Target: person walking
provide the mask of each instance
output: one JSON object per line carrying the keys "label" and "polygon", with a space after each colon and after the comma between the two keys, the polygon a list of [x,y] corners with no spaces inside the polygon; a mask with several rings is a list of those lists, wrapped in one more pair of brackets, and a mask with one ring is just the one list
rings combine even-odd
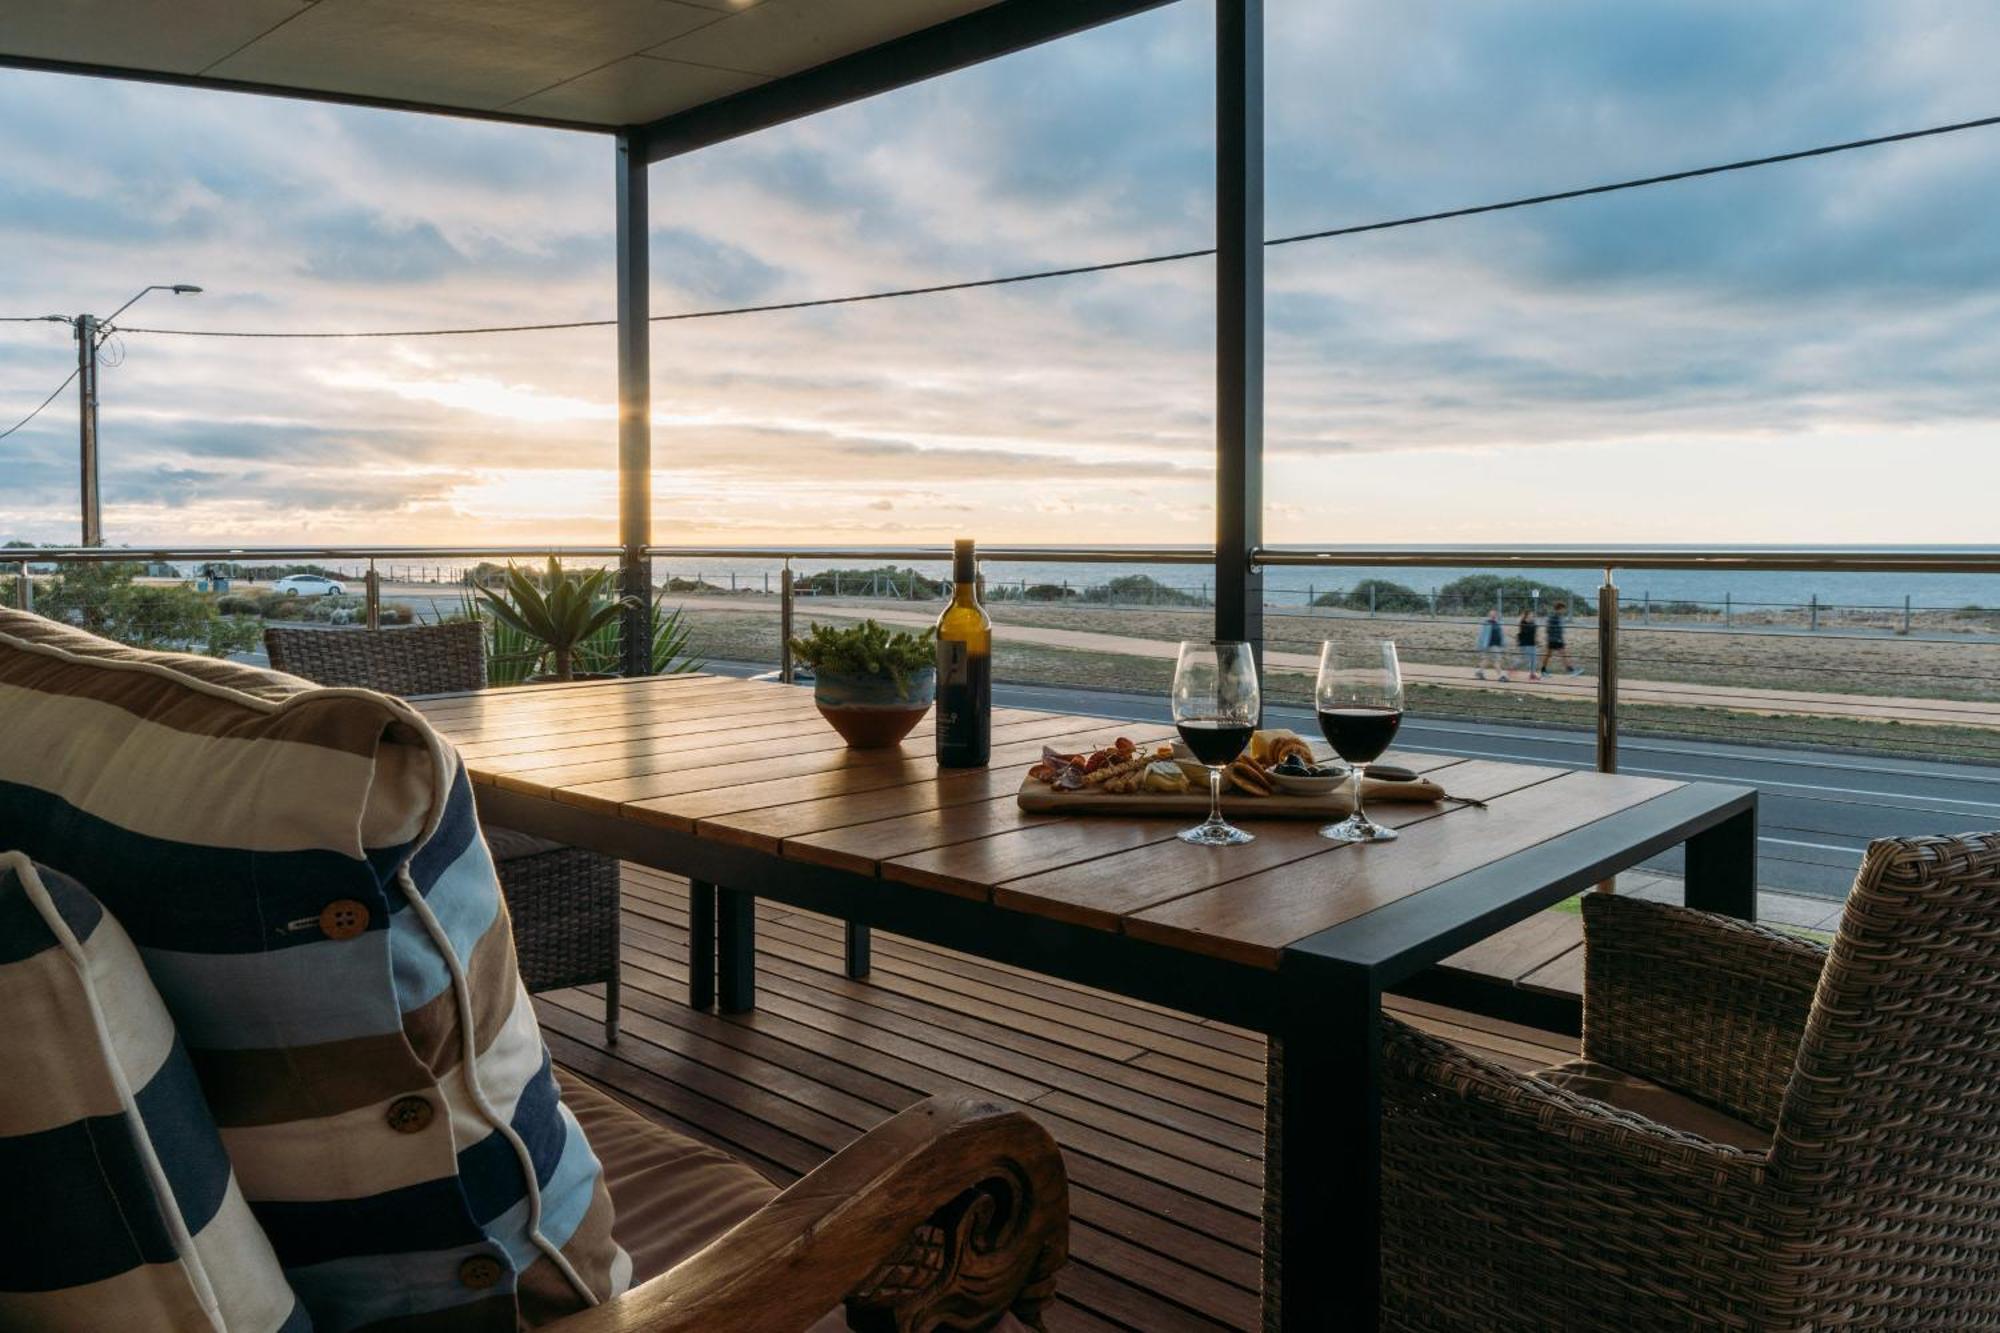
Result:
{"label": "person walking", "polygon": [[1567,605],[1565,601],[1556,601],[1546,624],[1546,645],[1542,666],[1542,675],[1551,675],[1555,659],[1560,656],[1567,675],[1572,676],[1580,675],[1580,668],[1574,665],[1567,652],[1565,616]]}
{"label": "person walking", "polygon": [[1532,681],[1541,679],[1537,667],[1537,649],[1538,625],[1531,607],[1524,607],[1515,630],[1515,642],[1521,667],[1527,674],[1528,679]]}
{"label": "person walking", "polygon": [[1507,681],[1505,657],[1505,634],[1499,620],[1499,611],[1495,609],[1487,612],[1478,629],[1476,679],[1487,679],[1486,667],[1491,666],[1497,671],[1500,680]]}

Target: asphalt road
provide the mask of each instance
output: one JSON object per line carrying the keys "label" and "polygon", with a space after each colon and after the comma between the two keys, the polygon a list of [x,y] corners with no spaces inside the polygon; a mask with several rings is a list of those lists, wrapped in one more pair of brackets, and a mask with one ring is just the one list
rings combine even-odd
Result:
{"label": "asphalt road", "polygon": [[[2000,828],[2000,768],[1944,762],[1930,763],[1821,751],[1706,742],[1627,738],[1620,741],[1621,772],[1676,779],[1714,781],[1756,786],[1760,792],[1760,883],[1765,887],[1837,901],[1845,896],[1865,845],[1874,837]],[[1397,742],[1401,749],[1580,768],[1594,767],[1594,740],[1588,733],[1413,717],[1406,720]],[[1054,687],[995,686],[995,702],[1015,707],[1162,722],[1169,716],[1164,698]],[[1310,712],[1275,706],[1266,715],[1311,736],[1317,730]],[[1678,873],[1681,855],[1676,851],[1647,864]],[[759,668],[712,664],[709,669],[754,674]]]}

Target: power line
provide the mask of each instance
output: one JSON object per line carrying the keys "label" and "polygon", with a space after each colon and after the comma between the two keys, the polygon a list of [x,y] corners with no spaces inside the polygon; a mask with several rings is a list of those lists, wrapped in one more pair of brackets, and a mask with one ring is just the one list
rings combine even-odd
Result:
{"label": "power line", "polygon": [[35,408],[24,418],[4,431],[0,431],[0,439],[4,439],[27,425],[47,407],[60,394],[74,381],[80,372],[80,368],[73,371]]}
{"label": "power line", "polygon": [[1266,241],[1266,246],[1277,246],[1509,210],[1709,176],[1999,125],[2000,115],[1983,118],[1667,173],[1499,202],[1372,223],[1307,232]]}
{"label": "power line", "polygon": [[[1740,171],[2000,125],[2000,115],[1981,118],[1722,163],[1473,206],[1311,231],[1265,240],[1266,248],[1374,232],[1571,200]],[[1027,272],[1000,277],[885,290],[846,296],[698,310],[649,317],[649,323],[665,323],[836,306],[995,287],[1183,261],[1214,255],[1214,246],[1143,257]],[[284,331],[127,328],[123,332],[166,336],[280,339],[403,338],[568,330],[616,326],[615,318],[551,323],[380,331]]]}

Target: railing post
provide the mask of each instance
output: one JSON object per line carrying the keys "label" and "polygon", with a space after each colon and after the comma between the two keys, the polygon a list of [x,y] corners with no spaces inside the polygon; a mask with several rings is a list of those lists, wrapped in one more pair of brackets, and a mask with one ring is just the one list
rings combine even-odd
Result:
{"label": "railing post", "polygon": [[1816,593],[1811,595],[1809,627],[1810,631],[1817,631],[1819,618],[1819,606]]}
{"label": "railing post", "polygon": [[789,556],[780,574],[780,636],[779,679],[786,683],[793,683],[795,672],[791,642],[793,635],[794,607],[794,577]]}
{"label": "railing post", "polygon": [[[1599,666],[1596,717],[1596,758],[1598,771],[1608,773],[1617,772],[1617,716],[1619,597],[1611,567],[1606,567],[1598,603]],[[1597,883],[1596,891],[1608,893],[1616,891],[1616,876]]]}
{"label": "railing post", "polygon": [[365,586],[366,626],[371,632],[380,629],[380,582],[374,559],[370,558],[364,580]]}
{"label": "railing post", "polygon": [[1607,773],[1617,772],[1617,714],[1619,595],[1611,569],[1607,568],[1599,591],[1598,624],[1600,666],[1597,699],[1596,734],[1597,770]]}
{"label": "railing post", "polygon": [[33,611],[33,586],[29,561],[23,560],[17,565],[17,603],[20,610]]}
{"label": "railing post", "polygon": [[1724,617],[1725,627],[1733,626],[1733,603],[1731,593],[1725,590],[1724,603]]}
{"label": "railing post", "polygon": [[1906,593],[1904,600],[1903,632],[1906,636],[1911,632],[1912,624],[1911,599],[1910,595]]}

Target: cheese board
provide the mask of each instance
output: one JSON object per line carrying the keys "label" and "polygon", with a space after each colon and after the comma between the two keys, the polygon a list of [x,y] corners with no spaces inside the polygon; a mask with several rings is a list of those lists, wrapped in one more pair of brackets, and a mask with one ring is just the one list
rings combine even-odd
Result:
{"label": "cheese board", "polygon": [[[1096,786],[1064,791],[1033,775],[1025,777],[1016,800],[1022,810],[1035,813],[1189,817],[1199,820],[1209,813],[1209,795],[1205,784],[1194,785],[1185,793],[1148,792],[1110,793]],[[1284,818],[1333,820],[1344,817],[1352,811],[1351,784],[1344,784],[1330,793],[1306,796],[1277,793],[1255,796],[1225,789],[1221,808],[1228,819]],[[1429,781],[1397,782],[1364,779],[1364,799],[1370,806],[1378,802],[1433,802],[1445,798],[1445,789]]]}

